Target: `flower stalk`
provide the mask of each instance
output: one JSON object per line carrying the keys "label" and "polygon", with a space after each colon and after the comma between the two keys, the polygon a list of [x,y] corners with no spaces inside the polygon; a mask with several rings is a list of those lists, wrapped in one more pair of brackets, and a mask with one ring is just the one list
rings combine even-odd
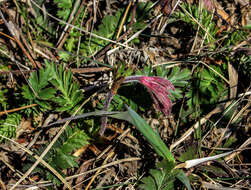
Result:
{"label": "flower stalk", "polygon": [[[129,77],[124,77],[119,79],[115,81],[110,92],[108,92],[105,102],[103,110],[107,111],[112,100],[117,91],[121,84],[125,83],[138,82],[146,87],[149,92],[151,95],[154,102],[155,107],[167,116],[171,113],[172,103],[170,99],[169,98],[169,91],[171,90],[175,90],[175,89],[171,82],[164,78],[155,76],[151,77],[145,76],[127,76]],[[100,135],[103,135],[105,131],[107,123],[107,118],[108,117],[104,116],[101,123]]]}

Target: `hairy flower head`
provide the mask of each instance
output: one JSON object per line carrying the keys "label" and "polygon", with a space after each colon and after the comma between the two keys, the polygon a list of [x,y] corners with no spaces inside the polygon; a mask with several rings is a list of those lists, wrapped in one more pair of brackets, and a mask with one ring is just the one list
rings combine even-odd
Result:
{"label": "hairy flower head", "polygon": [[170,114],[172,105],[171,101],[169,98],[169,90],[175,90],[175,89],[171,82],[164,78],[155,76],[151,77],[145,76],[129,76],[124,79],[124,83],[133,82],[138,82],[145,86],[148,90],[152,97],[156,108],[163,112],[166,116]]}
{"label": "hairy flower head", "polygon": [[[151,77],[145,76],[127,76],[129,77],[122,78],[119,80],[119,84],[113,84],[113,88],[112,89],[107,95],[104,106],[103,110],[106,111],[108,110],[109,106],[121,83],[139,82],[147,88],[153,99],[155,105],[157,109],[163,112],[166,116],[170,114],[172,105],[171,101],[168,96],[169,96],[169,90],[175,90],[175,89],[171,82],[164,78],[155,76]],[[107,116],[103,116],[102,118],[101,127],[100,132],[99,130],[100,135],[103,135],[105,131],[107,123]]]}

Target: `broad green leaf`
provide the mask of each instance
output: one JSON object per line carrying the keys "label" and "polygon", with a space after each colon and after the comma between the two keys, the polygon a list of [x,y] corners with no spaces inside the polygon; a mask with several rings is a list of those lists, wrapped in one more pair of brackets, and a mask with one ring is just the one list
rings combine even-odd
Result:
{"label": "broad green leaf", "polygon": [[153,147],[156,152],[161,156],[171,162],[175,162],[174,156],[172,154],[160,137],[146,122],[146,121],[142,118],[134,111],[132,109],[128,107],[127,109],[129,114],[133,121],[133,123],[138,130],[142,133],[147,140]]}
{"label": "broad green leaf", "polygon": [[186,187],[188,190],[192,190],[189,179],[188,178],[185,173],[181,170],[179,170],[178,174],[176,176]]}

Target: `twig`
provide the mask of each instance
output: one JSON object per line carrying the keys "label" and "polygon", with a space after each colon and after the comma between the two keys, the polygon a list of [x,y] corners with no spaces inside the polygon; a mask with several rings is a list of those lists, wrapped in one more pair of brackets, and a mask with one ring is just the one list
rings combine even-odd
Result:
{"label": "twig", "polygon": [[[131,41],[136,38],[146,29],[150,26],[163,15],[161,14],[157,16],[149,23],[142,29],[137,32],[127,40],[122,44],[127,44]],[[117,47],[107,52],[107,55],[110,55],[119,49],[119,47]]]}
{"label": "twig", "polygon": [[119,164],[125,162],[129,162],[141,160],[142,159],[137,157],[133,157],[131,158],[127,158],[112,162],[113,163],[106,164],[100,167],[98,167],[94,169],[90,170],[86,172],[84,172],[80,174],[75,175],[68,177],[66,177],[66,181],[67,180],[73,179],[82,175],[85,175],[99,170],[100,169],[106,168],[111,166]]}
{"label": "twig", "polygon": [[[66,25],[57,43],[57,48],[61,49],[62,45],[66,39],[69,34],[69,33],[71,29],[72,28],[68,26],[70,25]],[[67,21],[69,23],[71,23],[72,20],[75,13],[80,2],[80,0],[76,0],[78,1],[75,1],[73,9]],[[81,10],[81,6],[80,4],[79,10]],[[85,1],[83,0],[82,3],[82,5]],[[72,23],[73,24],[74,24],[74,20]],[[76,15],[74,19],[77,17]],[[70,29],[67,28],[69,27]]]}
{"label": "twig", "polygon": [[[90,67],[92,68],[69,68],[69,71],[70,69],[72,73],[93,73],[106,72],[111,70],[111,68],[105,67],[92,67],[94,68]],[[27,74],[35,71],[37,70],[12,70],[10,71],[0,71],[0,75],[7,75],[12,74],[16,75]]]}
{"label": "twig", "polygon": [[38,65],[39,68],[43,68],[42,67],[39,62],[38,64],[37,62],[37,65],[31,56],[26,50],[23,45],[18,38],[18,31],[14,25],[11,21],[8,23],[3,14],[1,10],[0,11],[0,16],[3,20],[6,26],[13,37],[17,43],[24,53],[28,58],[32,64],[35,69]]}
{"label": "twig", "polygon": [[0,116],[6,114],[18,111],[29,108],[37,106],[37,104],[33,104],[25,106],[22,107],[9,110],[3,111],[0,112]]}
{"label": "twig", "polygon": [[[129,24],[129,28],[123,35],[118,38],[117,38],[116,42],[118,42],[125,38],[125,37],[131,33],[133,24],[135,21],[136,8],[137,8],[135,3],[132,13],[132,17],[131,20]],[[104,54],[111,48],[113,44],[110,44],[106,46],[103,50],[96,54],[95,58],[99,60],[102,59]]]}
{"label": "twig", "polygon": [[[31,151],[25,147],[15,141],[14,140],[4,136],[0,134],[0,137],[4,138],[5,139],[6,139],[14,144],[26,152],[30,155],[34,157],[34,158],[38,160],[40,158],[39,156],[35,154]],[[44,160],[40,160],[39,162],[49,169],[52,173],[56,175],[68,188],[68,184],[66,180],[53,168],[46,162]],[[16,184],[10,189],[14,189],[17,185]]]}
{"label": "twig", "polygon": [[[69,35],[72,28],[70,25],[66,32],[64,30],[64,37],[63,35],[62,39],[57,47],[59,49],[61,49],[62,48],[64,43]],[[72,24],[73,26],[76,22],[79,15],[80,14],[85,3],[85,1],[83,0],[81,3],[79,8],[72,22]],[[67,24],[66,27],[68,26]]]}
{"label": "twig", "polygon": [[201,120],[197,122],[182,135],[182,137],[170,146],[170,151],[172,150],[182,142],[196,130],[200,125],[205,123],[211,116],[215,114],[223,111],[223,106],[221,105],[217,107],[209,113],[204,117],[200,119]]}
{"label": "twig", "polygon": [[[52,147],[54,144],[64,131],[70,122],[71,121],[67,121],[61,129],[53,139],[51,142],[40,156],[37,160],[29,169],[24,175],[23,177],[18,180],[18,182],[9,190],[14,190],[17,186],[18,185],[27,177],[30,175],[30,174],[42,160],[43,158],[48,152]],[[88,100],[87,98],[87,101],[83,102],[83,104],[74,112],[73,116],[75,116],[80,109],[85,105]],[[66,186],[71,190],[72,190],[71,186],[67,183],[65,183]]]}
{"label": "twig", "polygon": [[[132,4],[132,1],[130,1],[127,7],[121,22],[116,36],[116,39],[118,39],[122,31],[123,26],[127,16],[130,8]],[[116,46],[117,45],[113,46],[116,47]],[[133,18],[132,19],[133,21]]]}
{"label": "twig", "polygon": [[[90,181],[86,187],[85,190],[88,190],[91,185],[95,179],[99,174],[101,172],[102,168],[101,168],[97,170],[95,174]],[[113,157],[114,155],[115,154],[113,148],[109,153],[105,160],[104,160],[102,165],[108,164],[107,163],[108,159]]]}
{"label": "twig", "polygon": [[[133,50],[135,49],[122,43],[117,42],[113,40],[103,37],[93,33],[87,31],[83,29],[71,24],[64,21],[52,15],[47,12],[46,13],[47,15],[57,21],[64,24],[71,26],[71,27],[90,35],[93,37],[103,40],[108,41],[110,42],[118,45],[129,49]],[[33,1],[35,0],[31,0],[32,3],[41,10],[44,10],[35,2]]]}

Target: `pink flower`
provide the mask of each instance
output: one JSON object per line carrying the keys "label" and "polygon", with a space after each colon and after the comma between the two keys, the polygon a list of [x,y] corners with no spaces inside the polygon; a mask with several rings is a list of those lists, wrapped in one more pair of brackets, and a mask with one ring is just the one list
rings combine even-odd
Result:
{"label": "pink flower", "polygon": [[202,1],[205,7],[208,11],[213,12],[214,8],[215,10],[215,6],[214,3],[210,0],[204,0]]}
{"label": "pink flower", "polygon": [[171,113],[172,104],[170,99],[169,98],[169,90],[175,90],[175,89],[171,82],[164,78],[155,76],[151,77],[145,76],[130,76],[125,78],[123,83],[134,82],[139,82],[147,88],[153,99],[155,105],[157,109],[161,111],[167,116]]}
{"label": "pink flower", "polygon": [[[145,86],[148,90],[152,97],[155,105],[158,110],[162,111],[167,117],[171,112],[172,105],[171,101],[168,96],[169,96],[169,90],[175,90],[175,89],[171,82],[166,79],[160,77],[154,76],[155,77],[141,76],[128,76],[130,77],[125,77],[122,83],[138,82]],[[114,95],[115,95],[113,91],[109,91],[107,95],[104,106],[103,111],[107,111],[112,100]],[[105,131],[107,123],[107,116],[103,116],[102,118],[101,127],[100,132],[99,130],[100,135],[103,135]],[[115,93],[117,90],[116,88]],[[119,88],[119,87],[120,86],[116,87]]]}

